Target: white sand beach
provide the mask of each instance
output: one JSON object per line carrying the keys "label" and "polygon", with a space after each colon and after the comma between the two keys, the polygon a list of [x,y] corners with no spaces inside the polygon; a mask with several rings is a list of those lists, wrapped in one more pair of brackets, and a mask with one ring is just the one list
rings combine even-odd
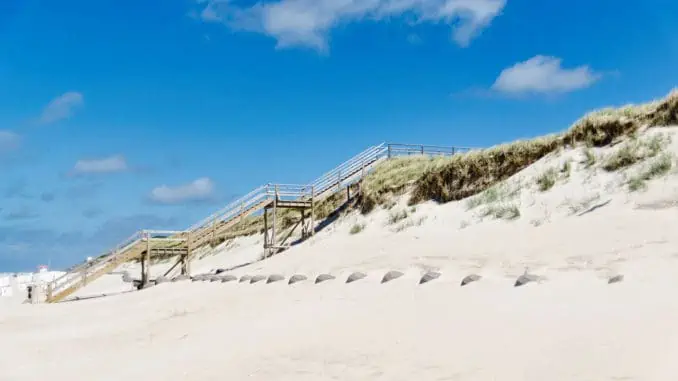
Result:
{"label": "white sand beach", "polygon": [[[644,191],[628,191],[629,178],[649,164],[645,161],[618,172],[605,172],[596,165],[584,165],[584,147],[553,153],[505,181],[506,196],[497,206],[519,209],[519,218],[492,218],[481,210],[492,205],[471,208],[468,200],[438,205],[430,201],[410,208],[405,194],[391,210],[380,208],[366,215],[351,211],[307,241],[273,257],[228,271],[235,276],[282,274],[284,282],[179,282],[162,284],[145,290],[56,304],[0,306],[0,380],[322,380],[672,380],[678,372],[678,300],[671,295],[678,284],[678,175],[675,171],[647,181]],[[261,235],[231,240],[191,265],[194,274],[251,263],[261,254]],[[75,294],[82,297],[116,293],[132,289],[119,275],[107,275]],[[572,167],[548,190],[540,191],[534,179],[549,168],[562,168],[567,161]],[[654,128],[639,138],[660,134],[668,138],[666,151],[678,154],[678,128]],[[526,271],[540,279],[517,288],[513,282]],[[622,146],[592,150],[601,162]],[[440,272],[440,277],[423,285],[418,281],[426,271]],[[384,273],[399,270],[405,275],[381,285]],[[346,285],[346,277],[357,270],[368,277]],[[460,288],[460,280],[471,273],[482,279]],[[337,278],[315,285],[313,279],[324,272]],[[309,279],[289,286],[287,279],[298,273]],[[393,223],[394,211],[407,211],[407,217]],[[153,266],[153,275],[159,275],[169,264]],[[349,234],[355,224],[366,226],[360,233]],[[607,283],[615,275],[623,276],[621,283]],[[125,267],[138,277],[137,266]]]}

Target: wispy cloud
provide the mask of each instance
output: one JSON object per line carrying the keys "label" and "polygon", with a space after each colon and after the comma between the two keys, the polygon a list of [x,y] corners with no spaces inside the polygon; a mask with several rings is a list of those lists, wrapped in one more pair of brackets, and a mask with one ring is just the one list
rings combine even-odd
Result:
{"label": "wispy cloud", "polygon": [[108,156],[108,157],[93,159],[82,159],[77,161],[73,169],[71,170],[71,174],[76,175],[99,174],[103,174],[121,172],[127,171],[129,168],[125,157],[121,155]]}
{"label": "wispy cloud", "polygon": [[500,93],[511,94],[539,93],[543,94],[552,93],[565,93],[588,87],[600,79],[601,75],[593,71],[586,65],[570,68],[561,67],[562,59],[555,57],[538,55],[526,61],[518,63],[502,71],[492,86],[492,90]]}
{"label": "wispy cloud", "polygon": [[5,217],[6,220],[11,221],[17,221],[21,220],[32,219],[38,217],[38,214],[31,209],[27,207],[22,207],[22,208],[9,212]]}
{"label": "wispy cloud", "polygon": [[223,23],[234,29],[251,31],[268,35],[276,39],[278,48],[284,48],[294,46],[307,46],[322,52],[328,49],[328,34],[332,29],[342,25],[366,20],[379,21],[386,20],[401,16],[414,16],[416,23],[445,23],[451,28],[453,40],[460,46],[466,46],[501,13],[506,4],[506,0],[315,0],[291,0],[261,1],[250,7],[240,7],[227,0],[196,0],[202,5],[200,17],[204,22],[218,22]]}
{"label": "wispy cloud", "polygon": [[190,183],[176,186],[161,185],[153,189],[148,197],[151,202],[162,204],[178,204],[190,202],[205,201],[212,199],[214,197],[215,189],[214,182],[210,179],[205,177],[197,179]]}
{"label": "wispy cloud", "polygon": [[17,134],[9,130],[0,130],[0,155],[5,154],[17,149],[20,145],[21,141],[21,137]]}
{"label": "wispy cloud", "polygon": [[63,94],[50,101],[48,105],[44,108],[39,121],[40,124],[49,124],[61,120],[66,119],[72,116],[76,108],[82,106],[84,102],[84,98],[82,94],[78,92],[71,91]]}

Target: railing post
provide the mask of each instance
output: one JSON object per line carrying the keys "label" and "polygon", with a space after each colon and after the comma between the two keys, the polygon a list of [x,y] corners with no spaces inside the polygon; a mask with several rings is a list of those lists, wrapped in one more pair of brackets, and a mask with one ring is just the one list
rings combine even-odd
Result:
{"label": "railing post", "polygon": [[268,248],[268,233],[269,235],[268,228],[268,209],[267,205],[264,209],[263,220],[264,218],[264,256],[268,255],[267,254]]}
{"label": "railing post", "polygon": [[151,262],[150,264],[151,252],[151,244],[150,233],[145,232],[146,240],[146,253],[143,260],[145,262],[144,271],[142,278],[143,287],[147,287],[150,281],[150,268]]}
{"label": "railing post", "polygon": [[421,151],[421,155],[424,155],[424,145],[421,145],[420,149]]}
{"label": "railing post", "polygon": [[215,216],[212,223],[212,228],[210,244],[213,245],[216,241],[216,229],[217,217]]}
{"label": "railing post", "polygon": [[392,154],[391,149],[391,144],[388,144],[387,149],[387,158],[390,159]]}
{"label": "railing post", "polygon": [[187,251],[182,264],[181,275],[188,276],[190,277],[190,268],[191,246],[191,234],[190,230],[187,234]]}
{"label": "railing post", "polygon": [[271,249],[267,255],[268,256],[273,255],[271,254],[275,251],[276,239],[277,213],[278,191],[278,186],[277,183],[274,187],[273,213],[272,226],[272,236],[270,244],[271,248]]}
{"label": "railing post", "polygon": [[315,214],[314,210],[315,204],[315,186],[311,186],[311,212],[310,221],[311,227],[310,225],[311,236],[313,236],[315,231]]}

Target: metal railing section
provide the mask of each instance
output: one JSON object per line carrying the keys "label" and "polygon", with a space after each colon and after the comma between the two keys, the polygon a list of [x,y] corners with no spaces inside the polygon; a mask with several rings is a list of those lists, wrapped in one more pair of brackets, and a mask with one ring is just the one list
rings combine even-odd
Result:
{"label": "metal railing section", "polygon": [[276,191],[279,199],[290,200],[299,200],[312,197],[322,193],[351,176],[361,166],[375,161],[386,152],[386,143],[371,147],[326,173],[310,184],[301,185],[295,184],[268,184],[260,186],[244,196],[230,203],[215,213],[189,227],[186,231],[195,231],[208,228],[219,222],[225,222],[240,215],[245,211],[262,202],[276,197]]}
{"label": "metal railing section", "polygon": [[208,226],[216,221],[223,220],[225,216],[227,216],[235,210],[246,210],[246,205],[252,205],[254,201],[260,201],[267,195],[266,186],[262,185],[239,199],[233,201],[218,211],[187,228],[188,231],[195,231],[204,227]]}
{"label": "metal railing section", "polygon": [[321,194],[334,186],[341,186],[342,182],[352,176],[358,171],[363,169],[380,159],[380,158],[386,150],[386,146],[385,142],[369,148],[331,170],[312,182],[316,194]]}
{"label": "metal railing section", "polygon": [[434,156],[449,156],[461,153],[467,152],[473,149],[469,147],[452,147],[429,145],[407,144],[391,143],[387,145],[387,155],[389,158],[399,156],[423,155]]}

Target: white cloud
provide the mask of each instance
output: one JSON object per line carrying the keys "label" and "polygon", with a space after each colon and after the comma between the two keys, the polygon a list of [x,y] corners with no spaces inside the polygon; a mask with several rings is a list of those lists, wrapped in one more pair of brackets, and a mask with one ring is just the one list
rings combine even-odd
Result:
{"label": "white cloud", "polygon": [[125,157],[121,155],[115,155],[113,156],[97,159],[82,159],[77,161],[73,169],[73,173],[78,174],[95,174],[108,173],[121,172],[129,170]]}
{"label": "white cloud", "polygon": [[149,197],[151,201],[163,204],[177,204],[187,202],[208,200],[213,197],[215,189],[213,181],[208,178],[199,178],[190,183],[173,187],[164,185],[154,188],[151,192]]}
{"label": "white cloud", "polygon": [[308,46],[321,51],[327,50],[327,35],[331,29],[340,25],[366,20],[379,21],[400,16],[414,16],[417,23],[445,23],[452,29],[452,37],[460,46],[466,46],[499,15],[507,0],[291,0],[261,1],[250,7],[238,7],[228,0],[196,0],[204,5],[200,17],[207,22],[221,22],[235,29],[241,29],[266,34],[276,39],[280,48],[295,46]]}
{"label": "white cloud", "polygon": [[40,118],[40,124],[49,124],[60,120],[69,118],[73,113],[75,109],[83,104],[83,97],[81,93],[77,92],[67,92],[52,100],[46,107],[45,107]]}
{"label": "white cloud", "polygon": [[17,134],[11,131],[7,130],[0,130],[0,154],[7,153],[18,148],[21,142],[21,137]]}
{"label": "white cloud", "polygon": [[518,63],[502,71],[491,88],[496,91],[515,94],[524,93],[564,93],[588,87],[599,79],[600,75],[594,72],[586,65],[567,69],[562,67],[560,58],[538,55],[526,61]]}

